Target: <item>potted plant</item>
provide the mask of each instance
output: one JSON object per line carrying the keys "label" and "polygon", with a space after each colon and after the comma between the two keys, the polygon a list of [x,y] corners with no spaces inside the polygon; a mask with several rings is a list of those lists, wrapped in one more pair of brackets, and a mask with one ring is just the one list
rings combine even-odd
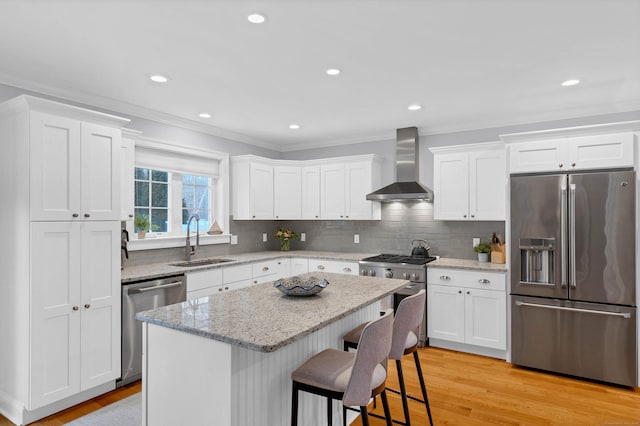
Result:
{"label": "potted plant", "polygon": [[148,215],[144,214],[136,214],[134,221],[134,225],[137,231],[138,235],[138,239],[145,239],[146,233],[150,228],[150,220]]}
{"label": "potted plant", "polygon": [[489,260],[489,253],[491,252],[491,248],[490,244],[486,243],[481,243],[476,246],[472,249],[478,254],[478,261],[481,262],[488,262]]}
{"label": "potted plant", "polygon": [[281,240],[281,251],[289,251],[290,245],[290,239],[298,238],[298,234],[294,231],[289,229],[285,229],[280,227],[277,227],[274,235],[277,239]]}

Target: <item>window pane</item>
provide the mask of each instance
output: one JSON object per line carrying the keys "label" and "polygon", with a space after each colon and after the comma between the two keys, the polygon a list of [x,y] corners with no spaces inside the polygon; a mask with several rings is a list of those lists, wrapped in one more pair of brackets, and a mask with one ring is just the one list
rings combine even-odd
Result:
{"label": "window pane", "polygon": [[152,183],[152,207],[168,207],[168,185],[159,183]]}
{"label": "window pane", "polygon": [[149,206],[149,186],[148,182],[135,181],[135,199],[134,206]]}
{"label": "window pane", "polygon": [[209,184],[209,178],[204,176],[196,176],[196,185],[208,186]]}
{"label": "window pane", "polygon": [[198,187],[200,186],[196,187],[196,206],[199,208],[203,208],[208,209],[209,207],[209,194],[208,187]]}
{"label": "window pane", "polygon": [[[135,208],[135,216],[136,218],[140,216],[148,216],[149,214],[149,209],[145,208]],[[136,225],[135,230],[138,231],[143,229],[139,229]]]}
{"label": "window pane", "polygon": [[150,179],[149,178],[149,169],[139,168],[135,168],[135,179],[146,180]]}
{"label": "window pane", "polygon": [[168,172],[152,170],[152,181],[163,182],[168,182]]}
{"label": "window pane", "polygon": [[185,174],[183,174],[183,184],[188,184],[192,185],[194,182],[194,176]]}
{"label": "window pane", "polygon": [[183,203],[182,207],[184,208],[188,208],[190,209],[194,207],[194,187],[192,186],[183,186]]}
{"label": "window pane", "polygon": [[168,209],[151,209],[151,231],[156,232],[167,232],[168,224]]}

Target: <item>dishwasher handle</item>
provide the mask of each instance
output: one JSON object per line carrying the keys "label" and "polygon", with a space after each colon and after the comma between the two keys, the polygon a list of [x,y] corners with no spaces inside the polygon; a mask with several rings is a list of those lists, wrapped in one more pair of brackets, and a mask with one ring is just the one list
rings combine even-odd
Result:
{"label": "dishwasher handle", "polygon": [[143,293],[151,291],[158,290],[175,287],[179,286],[184,285],[184,281],[176,281],[178,282],[174,282],[156,286],[151,286],[133,289],[128,290],[128,294],[136,294]]}

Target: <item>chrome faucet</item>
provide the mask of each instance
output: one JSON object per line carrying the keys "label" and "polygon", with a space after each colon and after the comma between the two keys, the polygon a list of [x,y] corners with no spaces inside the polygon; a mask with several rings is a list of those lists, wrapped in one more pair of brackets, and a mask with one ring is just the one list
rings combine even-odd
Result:
{"label": "chrome faucet", "polygon": [[[188,220],[186,234],[186,245],[185,260],[189,261],[191,256],[195,254],[195,250],[199,245],[199,216],[196,214],[192,214]],[[196,246],[192,247],[190,243],[190,224],[193,219],[195,219],[196,227]]]}

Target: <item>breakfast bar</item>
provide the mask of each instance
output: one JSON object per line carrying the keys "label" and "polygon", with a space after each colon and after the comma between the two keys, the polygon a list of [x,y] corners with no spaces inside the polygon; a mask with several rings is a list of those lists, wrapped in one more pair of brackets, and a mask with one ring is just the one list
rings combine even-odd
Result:
{"label": "breakfast bar", "polygon": [[[326,279],[330,284],[319,294],[308,297],[294,297],[285,295],[268,283],[188,301],[136,314],[143,324],[143,425],[210,424],[225,426],[281,425],[290,423],[291,371],[312,355],[328,347],[342,348],[341,336],[354,327],[379,315],[380,300],[408,284],[405,280],[376,278],[324,273],[310,273],[299,276],[304,279],[313,276]],[[301,395],[298,421],[305,425],[326,425],[325,399],[312,395]],[[340,418],[341,404],[334,402],[334,416]]]}

